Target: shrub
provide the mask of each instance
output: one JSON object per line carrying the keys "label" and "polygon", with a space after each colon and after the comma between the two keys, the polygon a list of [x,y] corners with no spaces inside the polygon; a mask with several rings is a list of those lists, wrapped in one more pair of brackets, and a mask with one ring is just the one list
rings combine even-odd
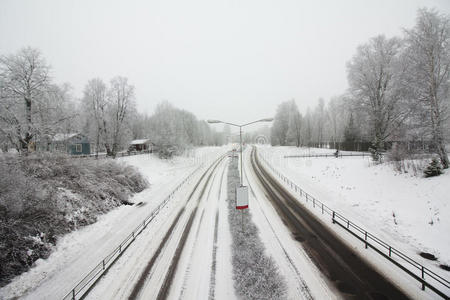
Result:
{"label": "shrub", "polygon": [[159,158],[164,159],[169,159],[178,153],[177,147],[168,145],[163,145],[165,146],[161,146],[158,153],[159,153]]}
{"label": "shrub", "polygon": [[393,161],[400,162],[410,157],[409,152],[407,148],[404,144],[396,143],[395,142],[392,146],[392,147],[387,153],[387,157],[388,161]]}
{"label": "shrub", "polygon": [[132,167],[109,160],[98,160],[70,158],[66,155],[42,154],[23,157],[4,154],[0,156],[0,287],[5,285],[15,276],[27,270],[38,258],[47,258],[59,236],[77,228],[95,222],[98,215],[106,212],[128,201],[129,197],[134,193],[142,191],[148,184],[144,178]]}

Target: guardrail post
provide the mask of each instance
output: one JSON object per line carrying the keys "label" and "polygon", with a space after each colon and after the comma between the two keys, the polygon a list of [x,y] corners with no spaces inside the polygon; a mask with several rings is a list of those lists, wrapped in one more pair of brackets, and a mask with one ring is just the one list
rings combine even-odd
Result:
{"label": "guardrail post", "polygon": [[367,230],[365,233],[365,248],[367,249],[368,248],[367,239]]}
{"label": "guardrail post", "polygon": [[315,198],[313,198],[313,208],[315,208]]}
{"label": "guardrail post", "polygon": [[391,257],[391,246],[389,246],[389,257]]}
{"label": "guardrail post", "polygon": [[72,291],[72,300],[75,300],[75,287]]}
{"label": "guardrail post", "polygon": [[333,211],[332,214],[332,222],[334,225],[335,221],[335,211]]}
{"label": "guardrail post", "polygon": [[[421,268],[422,276],[423,281],[424,279],[424,266],[422,266]],[[426,283],[422,282],[422,290],[425,290],[425,284]]]}
{"label": "guardrail post", "polygon": [[324,214],[324,207],[322,202],[321,206],[322,214]]}
{"label": "guardrail post", "polygon": [[347,229],[349,229],[349,220],[347,218]]}
{"label": "guardrail post", "polygon": [[121,253],[121,247],[122,245],[120,243],[119,248],[119,253]]}
{"label": "guardrail post", "polygon": [[103,258],[102,262],[103,270],[105,270],[105,262]]}

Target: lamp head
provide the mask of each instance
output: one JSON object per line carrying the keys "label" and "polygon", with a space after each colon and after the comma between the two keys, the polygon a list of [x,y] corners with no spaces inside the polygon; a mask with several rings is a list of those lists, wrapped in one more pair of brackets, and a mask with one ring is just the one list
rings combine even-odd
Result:
{"label": "lamp head", "polygon": [[264,122],[271,122],[275,119],[273,118],[264,118],[266,119],[262,119],[259,121]]}
{"label": "lamp head", "polygon": [[222,123],[222,121],[216,120],[207,120],[207,123],[213,124],[218,123]]}

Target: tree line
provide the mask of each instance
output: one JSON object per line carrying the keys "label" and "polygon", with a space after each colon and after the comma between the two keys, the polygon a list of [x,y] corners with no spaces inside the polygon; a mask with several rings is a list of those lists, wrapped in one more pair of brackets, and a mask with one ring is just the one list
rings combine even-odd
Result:
{"label": "tree line", "polygon": [[159,103],[151,116],[137,112],[135,98],[135,88],[124,76],[116,76],[107,83],[102,78],[94,78],[87,81],[81,99],[77,99],[73,96],[70,84],[56,84],[51,77],[51,69],[40,51],[34,48],[26,47],[13,54],[0,56],[0,143],[5,152],[10,146],[22,153],[27,153],[38,144],[40,149],[49,150],[49,145],[56,134],[81,133],[88,137],[96,152],[103,151],[114,158],[118,151],[125,149],[130,140],[148,138],[159,147],[171,147],[181,151],[188,146],[213,145],[221,145],[225,139],[223,133],[213,131],[205,121],[198,120],[192,113],[177,108],[166,102]]}
{"label": "tree line", "polygon": [[343,94],[333,98],[327,104],[321,97],[313,110],[308,109],[304,115],[300,113],[294,100],[283,102],[278,106],[271,132],[271,144],[276,145],[314,145],[335,144],[345,142],[362,142],[369,143],[374,159],[378,160],[387,142],[426,142],[438,156],[443,167],[448,169],[449,161],[445,146],[449,139],[450,69],[450,17],[432,9],[418,9],[415,27],[408,29],[404,29],[401,37],[388,38],[383,35],[376,36],[358,47],[355,54],[347,64],[347,75],[349,87]]}

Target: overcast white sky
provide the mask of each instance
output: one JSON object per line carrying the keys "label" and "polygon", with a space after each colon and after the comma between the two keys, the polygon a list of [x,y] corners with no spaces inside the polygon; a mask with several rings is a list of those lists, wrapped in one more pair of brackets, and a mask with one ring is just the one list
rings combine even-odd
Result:
{"label": "overcast white sky", "polygon": [[136,89],[138,110],[152,114],[155,105],[162,100],[168,100],[176,106],[190,111],[203,119],[221,119],[225,121],[241,123],[273,115],[278,104],[282,101],[294,98],[302,111],[308,106],[314,106],[319,97],[328,98],[343,93],[347,87],[345,64],[355,52],[357,45],[380,33],[389,37],[401,34],[402,28],[413,27],[418,7],[433,7],[446,14],[450,14],[450,0],[330,0],[326,1],[284,0],[184,0],[136,1],[88,0],[84,1],[42,0],[0,0],[0,54],[9,54],[25,46],[38,47],[53,68],[53,76],[56,82],[68,82],[73,86],[75,97],[81,97],[83,88],[89,78],[100,77],[107,81],[116,75],[127,76]]}

